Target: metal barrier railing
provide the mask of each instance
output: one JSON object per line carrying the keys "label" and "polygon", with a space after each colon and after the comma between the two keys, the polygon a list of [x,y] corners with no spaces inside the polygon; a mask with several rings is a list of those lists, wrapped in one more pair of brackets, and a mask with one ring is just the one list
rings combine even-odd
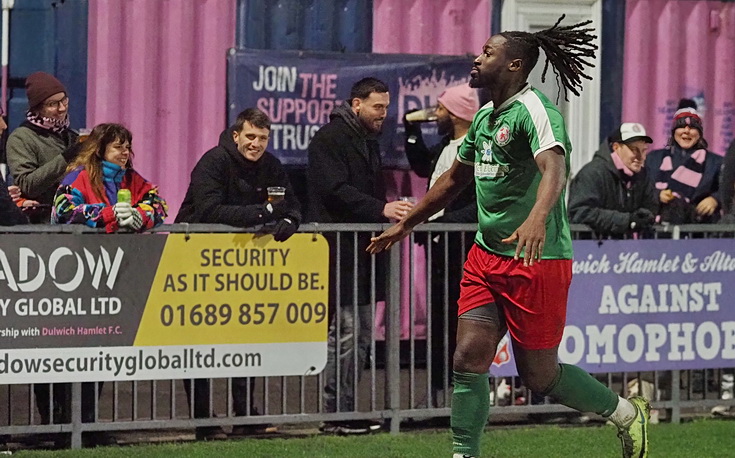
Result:
{"label": "metal barrier railing", "polygon": [[[36,387],[29,385],[0,385],[0,442],[10,436],[26,436],[30,441],[46,439],[49,433],[71,435],[71,447],[81,447],[83,433],[98,431],[153,430],[312,422],[381,419],[392,433],[400,432],[402,420],[450,416],[450,384],[453,325],[452,288],[461,272],[463,258],[473,241],[475,224],[433,224],[420,225],[407,241],[381,258],[362,256],[368,237],[380,234],[389,224],[303,224],[298,232],[325,234],[331,242],[333,285],[340,294],[334,294],[330,309],[336,323],[341,323],[343,314],[358,323],[360,312],[370,313],[370,335],[364,367],[356,357],[346,366],[337,365],[332,373],[338,380],[345,375],[352,379],[347,385],[355,405],[342,406],[344,382],[336,384],[336,408],[330,408],[324,401],[324,388],[329,382],[325,374],[258,378],[246,385],[248,415],[234,416],[232,379],[213,379],[209,386],[211,418],[194,418],[194,400],[188,404],[181,381],[173,380],[118,382],[103,383],[91,422],[83,422],[82,383],[75,383],[62,395],[70,397],[70,418],[41,419],[37,410]],[[678,422],[685,410],[701,411],[721,404],[733,407],[734,401],[720,399],[719,386],[732,377],[730,368],[704,370],[603,374],[597,377],[622,395],[627,394],[629,381],[652,380],[654,393],[661,393],[655,407],[667,410],[671,421]],[[515,414],[567,412],[568,408],[532,398],[516,378],[491,378],[497,411]],[[657,226],[657,238],[735,238],[735,225]],[[80,226],[17,226],[0,229],[4,233],[21,233],[33,237],[51,233],[86,234],[100,231]],[[167,233],[233,233],[254,231],[222,225],[163,225],[152,232]],[[346,336],[337,325],[336,336],[339,345],[358,345],[359,335]],[[595,238],[585,226],[572,225],[574,238]],[[505,406],[496,392],[506,385],[507,393]],[[360,303],[366,284],[368,304]],[[48,389],[49,402],[52,406],[55,389]]]}

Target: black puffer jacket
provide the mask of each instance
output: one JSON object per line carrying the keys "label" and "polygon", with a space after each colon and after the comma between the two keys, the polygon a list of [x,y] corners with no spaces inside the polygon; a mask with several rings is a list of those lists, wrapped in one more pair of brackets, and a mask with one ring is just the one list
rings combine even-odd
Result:
{"label": "black puffer jacket", "polygon": [[20,224],[28,224],[28,219],[22,213],[13,201],[8,191],[5,181],[0,178],[0,226],[10,226]]}
{"label": "black puffer jacket", "polygon": [[256,163],[244,158],[238,150],[232,136],[232,127],[222,132],[218,146],[206,152],[198,162],[191,174],[191,181],[181,208],[174,222],[205,223],[215,223],[226,224],[238,227],[249,227],[269,222],[269,216],[262,206],[267,200],[267,187],[274,186],[286,187],[285,201],[286,215],[298,225],[301,220],[300,205],[285,171],[280,161],[267,150]]}
{"label": "black puffer jacket", "polygon": [[720,183],[719,188],[722,206],[724,215],[729,215],[725,222],[735,222],[735,140],[730,145],[723,160],[722,170],[720,176]]}
{"label": "black puffer jacket", "polygon": [[612,151],[608,143],[604,142],[594,156],[592,160],[579,171],[572,181],[569,193],[569,214],[571,223],[586,224],[601,236],[621,236],[630,231],[630,215],[640,208],[645,208],[657,214],[657,199],[653,184],[648,180],[644,169],[631,178],[632,186],[627,190],[620,171],[616,167],[611,156]]}

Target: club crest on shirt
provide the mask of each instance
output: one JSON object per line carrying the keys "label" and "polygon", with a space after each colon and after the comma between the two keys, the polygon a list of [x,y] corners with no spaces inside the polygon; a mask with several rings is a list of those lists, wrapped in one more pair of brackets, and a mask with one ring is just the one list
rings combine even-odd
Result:
{"label": "club crest on shirt", "polygon": [[499,146],[503,146],[507,145],[510,141],[511,136],[510,131],[509,125],[505,124],[495,133],[495,143]]}

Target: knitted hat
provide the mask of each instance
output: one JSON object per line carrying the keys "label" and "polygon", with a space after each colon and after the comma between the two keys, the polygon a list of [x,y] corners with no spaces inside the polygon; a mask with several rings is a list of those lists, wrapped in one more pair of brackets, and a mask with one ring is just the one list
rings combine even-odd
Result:
{"label": "knitted hat", "polygon": [[455,116],[464,120],[471,121],[476,113],[479,109],[479,101],[476,89],[470,88],[468,83],[448,88],[439,96],[438,101],[451,113]]}
{"label": "knitted hat", "polygon": [[55,77],[47,73],[38,71],[32,74],[27,77],[25,82],[26,92],[29,104],[29,108],[33,109],[39,105],[52,95],[62,92],[66,93],[66,89],[62,83]]}
{"label": "knitted hat", "polygon": [[703,130],[701,118],[697,110],[697,106],[696,102],[690,99],[681,99],[673,118],[672,135],[676,129],[687,126],[699,130],[700,136],[703,136]]}

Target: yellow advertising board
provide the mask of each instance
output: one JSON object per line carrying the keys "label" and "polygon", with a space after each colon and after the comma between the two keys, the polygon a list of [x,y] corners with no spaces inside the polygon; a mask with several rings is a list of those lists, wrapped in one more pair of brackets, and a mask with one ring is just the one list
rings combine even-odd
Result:
{"label": "yellow advertising board", "polygon": [[276,243],[271,235],[231,234],[150,234],[139,236],[74,236],[54,235],[42,237],[5,236],[0,243],[0,315],[3,320],[0,331],[0,384],[100,380],[129,380],[206,377],[297,375],[320,372],[327,361],[329,245],[320,234],[296,234],[283,243]]}

